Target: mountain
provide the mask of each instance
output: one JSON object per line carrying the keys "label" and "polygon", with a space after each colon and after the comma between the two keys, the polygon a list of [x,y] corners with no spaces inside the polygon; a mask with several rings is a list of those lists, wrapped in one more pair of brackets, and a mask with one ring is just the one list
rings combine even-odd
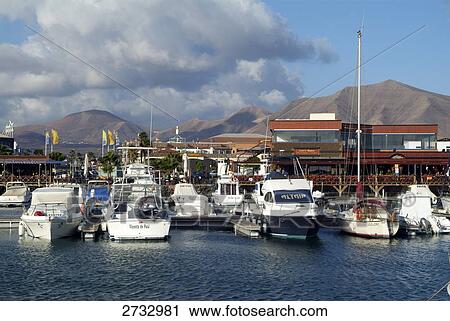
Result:
{"label": "mountain", "polygon": [[[243,133],[261,122],[265,123],[265,119],[270,113],[262,108],[251,106],[253,107],[247,107],[240,110],[226,118],[217,120],[207,120],[193,119],[183,123],[179,127],[179,134],[188,141],[205,139],[217,135],[225,133]],[[160,132],[159,137],[161,140],[165,140],[175,136],[175,127],[167,130]]]}
{"label": "mountain", "polygon": [[[435,93],[416,88],[403,83],[391,80],[361,87],[361,118],[363,123],[372,124],[403,124],[426,123],[437,123],[439,127],[439,137],[450,137],[450,96]],[[357,92],[355,87],[348,87],[329,96],[308,99],[304,98],[293,101],[280,111],[272,114],[270,118],[309,118],[309,113],[331,112],[336,113],[336,118],[345,121],[356,121],[357,110],[356,99]],[[259,124],[246,131],[253,133],[265,133],[265,124]]]}
{"label": "mountain", "polygon": [[23,126],[15,128],[15,138],[21,148],[43,148],[44,142],[44,131],[47,129],[56,129],[59,134],[61,147],[89,145],[91,146],[95,145],[100,148],[101,138],[101,133],[103,129],[109,129],[112,131],[117,130],[120,140],[134,139],[142,129],[137,125],[127,121],[107,111],[99,110],[89,110],[71,114],[61,119],[44,124]]}

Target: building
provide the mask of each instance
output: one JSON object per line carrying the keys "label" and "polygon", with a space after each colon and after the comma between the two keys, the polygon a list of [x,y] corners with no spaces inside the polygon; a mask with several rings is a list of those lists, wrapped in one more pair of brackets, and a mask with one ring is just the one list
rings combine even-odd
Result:
{"label": "building", "polygon": [[0,145],[3,146],[8,149],[11,150],[12,153],[14,149],[14,138],[3,134],[0,134]]}
{"label": "building", "polygon": [[231,147],[231,153],[239,153],[239,152],[263,150],[266,143],[266,145],[270,142],[270,138],[265,142],[267,136],[263,135],[250,133],[230,133],[226,134],[222,134],[211,137],[207,139],[208,142],[225,144]]}
{"label": "building", "polygon": [[[295,156],[299,158],[305,166],[309,174],[356,174],[357,140],[356,133],[357,125],[336,119],[334,114],[311,114],[309,119],[279,119],[271,120],[269,125],[272,135],[272,154],[278,157],[279,162],[290,162],[289,157]],[[439,151],[437,139],[438,129],[438,124],[410,124],[388,125],[374,125],[362,124],[361,129],[362,162],[366,174],[401,174],[410,175],[439,174],[445,173],[448,166],[449,153]]]}

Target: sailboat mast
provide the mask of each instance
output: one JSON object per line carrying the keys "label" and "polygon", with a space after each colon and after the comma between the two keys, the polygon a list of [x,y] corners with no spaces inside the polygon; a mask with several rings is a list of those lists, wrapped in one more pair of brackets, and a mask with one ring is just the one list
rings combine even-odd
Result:
{"label": "sailboat mast", "polygon": [[361,179],[361,127],[361,100],[361,94],[360,90],[361,84],[361,41],[362,35],[361,30],[358,33],[358,51],[357,74],[357,182],[359,183]]}

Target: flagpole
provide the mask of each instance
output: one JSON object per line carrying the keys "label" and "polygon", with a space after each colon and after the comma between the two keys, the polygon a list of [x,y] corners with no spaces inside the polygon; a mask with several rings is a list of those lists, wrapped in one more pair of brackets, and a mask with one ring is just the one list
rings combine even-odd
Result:
{"label": "flagpole", "polygon": [[45,134],[45,140],[44,155],[47,156],[48,156],[48,132],[46,129]]}

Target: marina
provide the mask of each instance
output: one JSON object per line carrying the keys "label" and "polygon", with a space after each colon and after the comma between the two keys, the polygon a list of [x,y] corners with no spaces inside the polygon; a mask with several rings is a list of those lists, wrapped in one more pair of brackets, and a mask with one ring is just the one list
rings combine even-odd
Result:
{"label": "marina", "polygon": [[[0,124],[5,124],[0,133],[0,291],[1,316],[9,320],[21,312],[7,301],[42,301],[39,309],[27,309],[27,302],[20,302],[27,316],[35,311],[35,320],[61,318],[70,310],[77,317],[117,319],[129,316],[195,319],[199,317],[279,318],[322,317],[347,320],[392,318],[415,319],[421,316],[440,320],[448,314],[443,302],[426,305],[390,305],[390,301],[450,301],[450,99],[448,81],[432,72],[447,70],[449,45],[445,40],[450,2],[443,3],[351,1],[228,0],[207,2],[201,1],[70,1],[63,7],[54,1],[44,0],[4,6],[0,20]],[[210,301],[197,309],[197,301]],[[81,305],[70,301],[93,301]]]}

